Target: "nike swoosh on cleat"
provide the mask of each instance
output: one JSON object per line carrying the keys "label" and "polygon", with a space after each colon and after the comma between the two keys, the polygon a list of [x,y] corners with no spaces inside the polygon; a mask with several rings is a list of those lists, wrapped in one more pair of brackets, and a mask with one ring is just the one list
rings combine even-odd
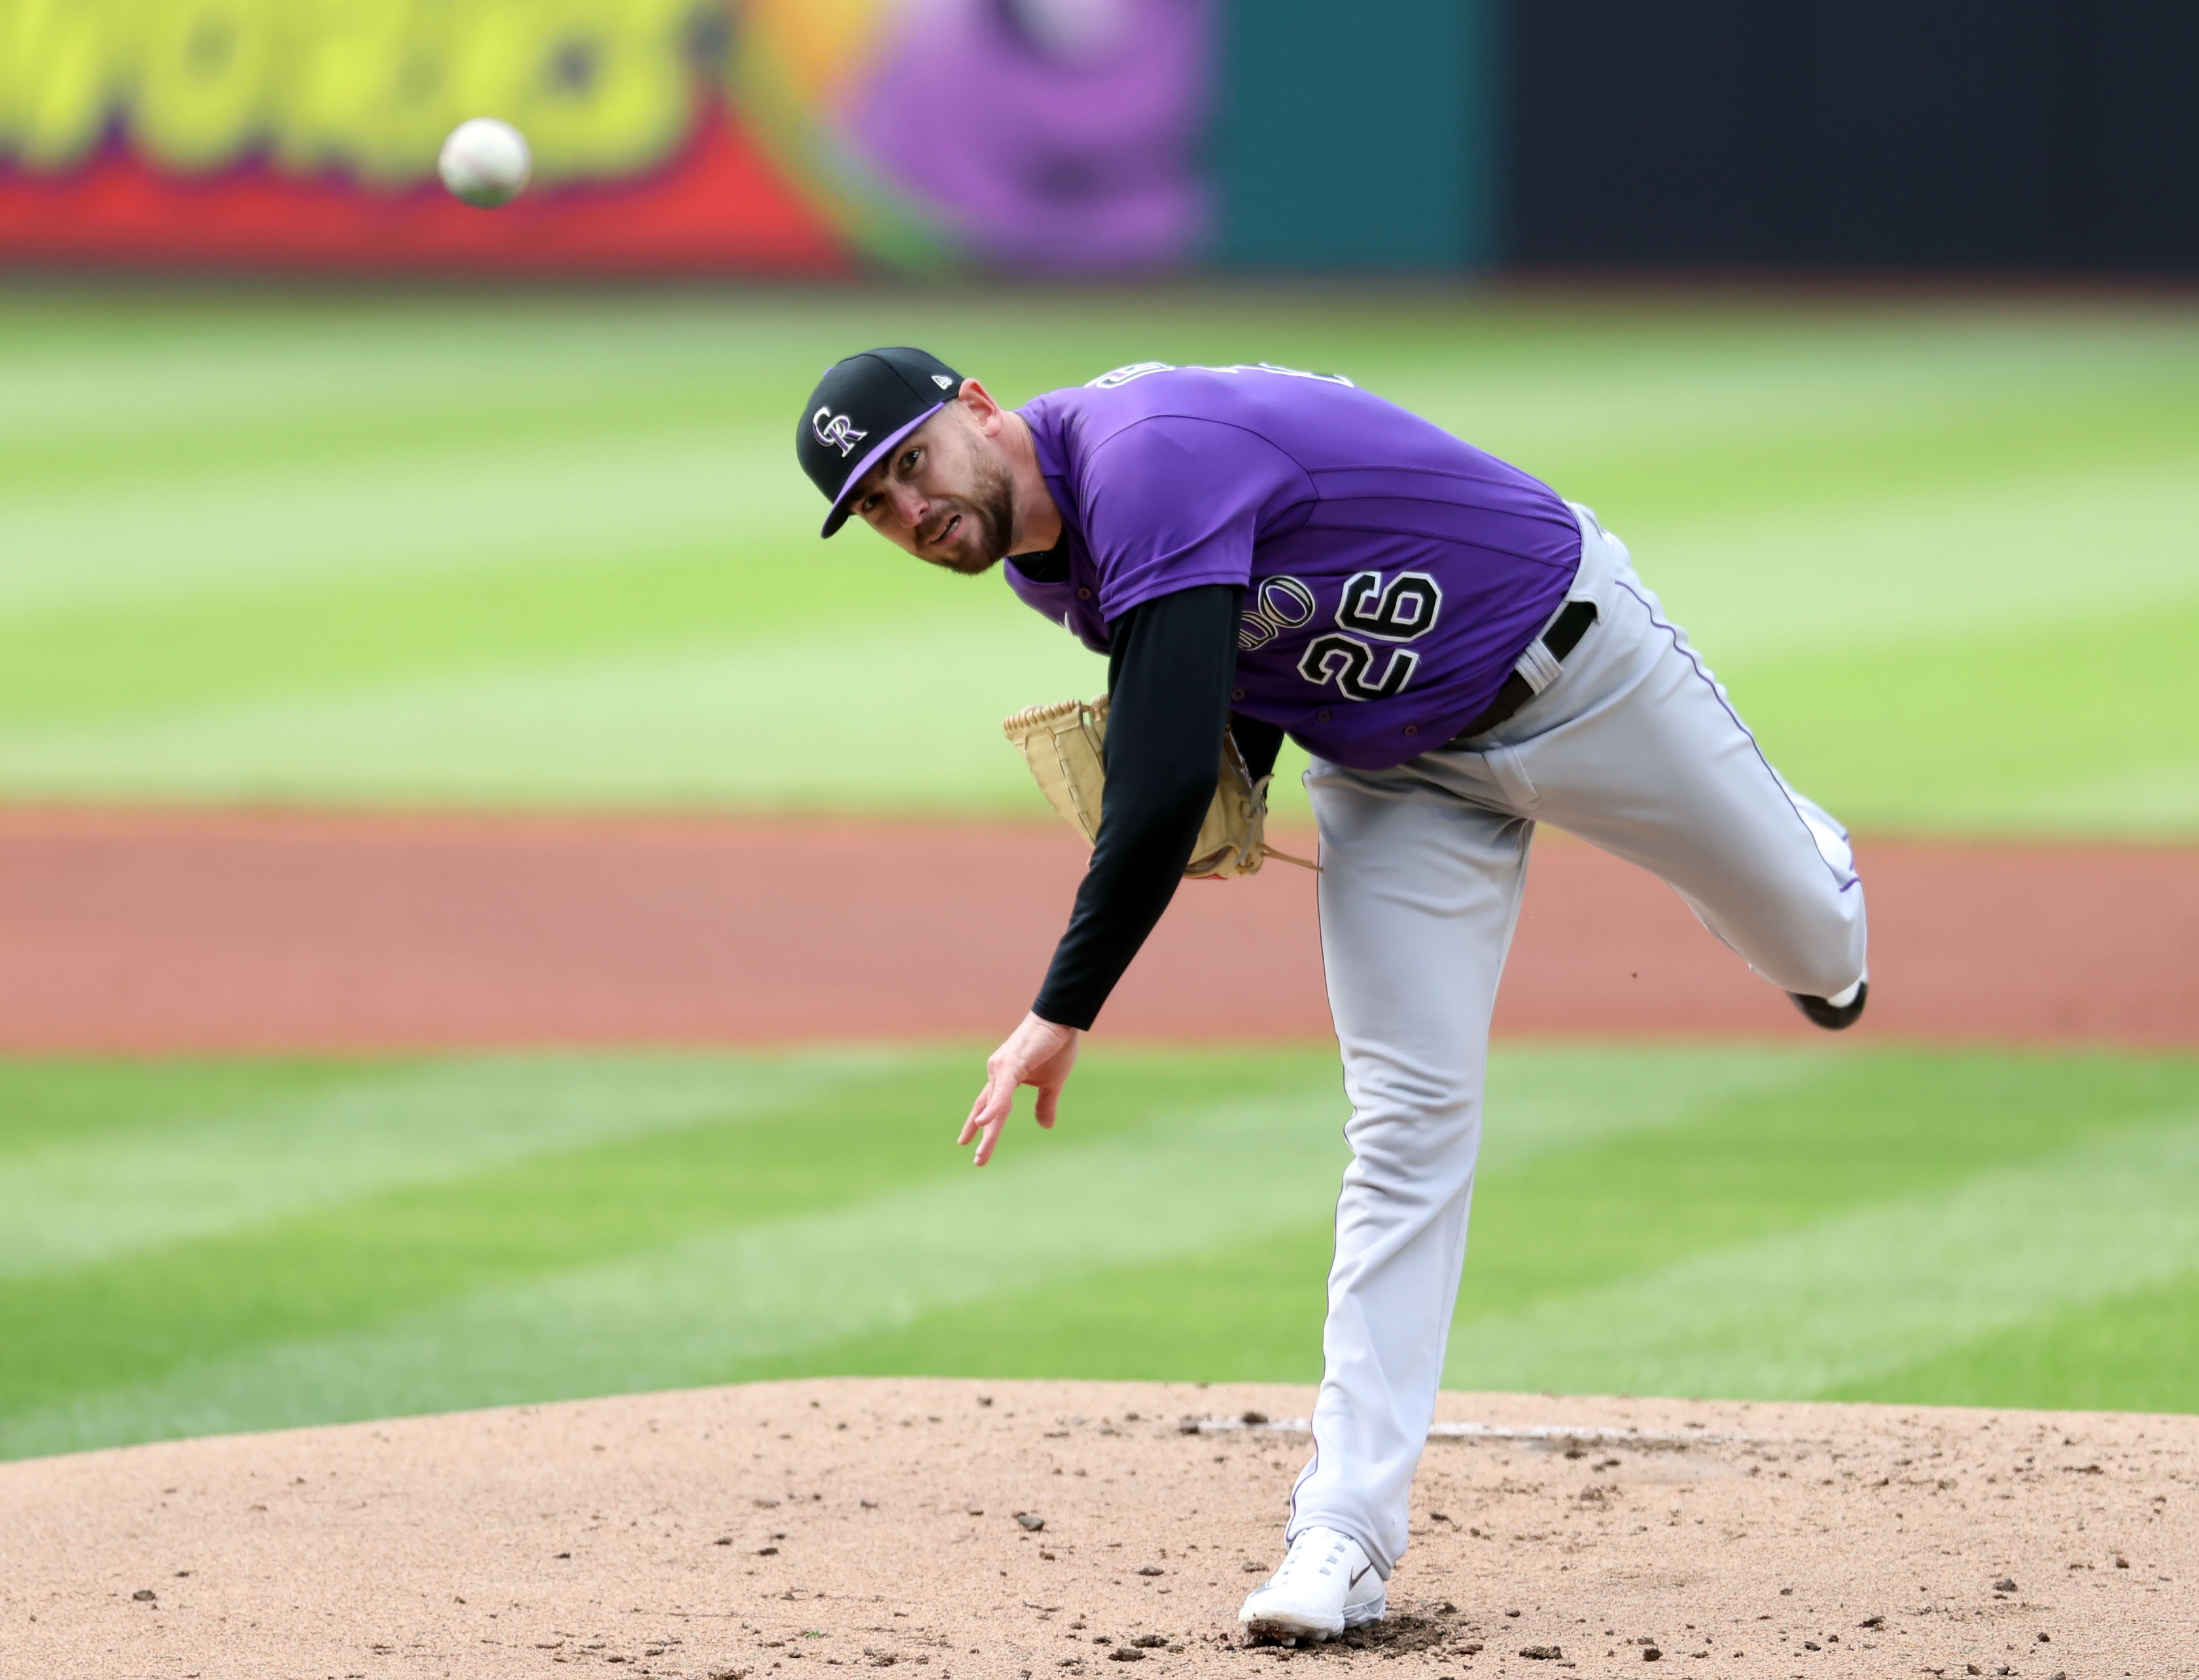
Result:
{"label": "nike swoosh on cleat", "polygon": [[1367,1573],[1371,1572],[1372,1566],[1371,1563],[1350,1577],[1350,1587],[1356,1587]]}

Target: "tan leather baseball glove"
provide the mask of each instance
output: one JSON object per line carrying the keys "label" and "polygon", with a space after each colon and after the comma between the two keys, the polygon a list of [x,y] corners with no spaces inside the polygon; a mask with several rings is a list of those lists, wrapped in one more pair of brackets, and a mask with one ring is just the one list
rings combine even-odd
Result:
{"label": "tan leather baseball glove", "polygon": [[[1090,845],[1097,841],[1105,779],[1102,755],[1109,698],[1104,694],[1089,702],[1067,701],[1021,711],[1003,720],[1004,734],[1023,754],[1035,779],[1053,806]],[[1183,873],[1188,878],[1231,878],[1256,873],[1269,856],[1317,871],[1318,865],[1268,847],[1263,837],[1269,776],[1253,780],[1234,740],[1225,734],[1216,790]]]}

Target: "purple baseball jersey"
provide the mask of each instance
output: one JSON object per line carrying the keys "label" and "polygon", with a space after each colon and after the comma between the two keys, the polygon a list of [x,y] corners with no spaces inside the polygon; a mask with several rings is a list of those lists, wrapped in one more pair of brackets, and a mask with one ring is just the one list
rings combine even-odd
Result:
{"label": "purple baseball jersey", "polygon": [[1009,561],[1004,570],[1018,597],[1100,651],[1108,649],[1110,622],[1145,600],[1216,582],[1245,588],[1233,710],[1281,726],[1320,757],[1354,768],[1390,767],[1448,741],[1485,708],[1529,643],[1561,603],[1580,563],[1582,536],[1570,506],[1543,483],[1342,378],[1263,365],[1216,368],[1137,364],[1024,405],[1043,475],[1064,517],[1070,575],[1060,583],[1035,581]]}

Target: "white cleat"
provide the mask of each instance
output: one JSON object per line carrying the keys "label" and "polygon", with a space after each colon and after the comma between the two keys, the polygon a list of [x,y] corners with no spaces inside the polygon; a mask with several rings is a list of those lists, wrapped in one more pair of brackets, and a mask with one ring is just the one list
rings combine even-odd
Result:
{"label": "white cleat", "polygon": [[1299,1533],[1276,1572],[1246,1599],[1238,1619],[1245,1639],[1321,1642],[1333,1639],[1347,1629],[1380,1619],[1385,1614],[1385,1583],[1358,1543],[1337,1531],[1314,1525]]}

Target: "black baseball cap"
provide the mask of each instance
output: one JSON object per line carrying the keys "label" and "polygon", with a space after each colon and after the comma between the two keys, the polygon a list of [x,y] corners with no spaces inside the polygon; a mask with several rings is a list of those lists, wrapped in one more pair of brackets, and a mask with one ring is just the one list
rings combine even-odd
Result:
{"label": "black baseball cap", "polygon": [[830,538],[849,516],[844,500],[854,485],[895,445],[959,394],[963,377],[929,353],[905,346],[869,350],[829,366],[811,394],[797,429],[797,454],[802,468],[831,505],[820,536]]}

